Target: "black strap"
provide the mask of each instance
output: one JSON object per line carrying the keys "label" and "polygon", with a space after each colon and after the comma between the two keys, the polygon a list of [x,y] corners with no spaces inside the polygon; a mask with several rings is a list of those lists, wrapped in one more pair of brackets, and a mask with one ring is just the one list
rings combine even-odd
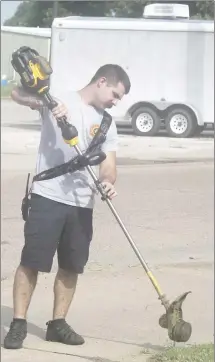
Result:
{"label": "black strap", "polygon": [[34,176],[32,182],[46,180],[54,178],[63,175],[67,173],[72,173],[81,169],[82,169],[88,165],[95,165],[100,163],[104,160],[106,156],[101,150],[101,145],[105,142],[107,134],[112,122],[112,117],[106,112],[104,112],[103,118],[99,128],[89,146],[83,156],[77,156],[72,159],[66,163],[64,163],[44,171]]}
{"label": "black strap", "polygon": [[107,134],[111,125],[112,121],[112,117],[105,111],[103,115],[103,118],[101,122],[100,126],[92,140],[86,152],[86,153],[90,153],[96,151],[98,148],[100,146],[105,142]]}
{"label": "black strap", "polygon": [[30,173],[28,173],[26,185],[25,196],[27,197],[29,194],[29,185]]}
{"label": "black strap", "polygon": [[30,203],[29,195],[31,194],[31,187],[29,191],[29,185],[30,173],[28,173],[26,185],[25,194],[23,200],[22,199],[21,209],[23,220],[25,221],[27,220],[29,211]]}

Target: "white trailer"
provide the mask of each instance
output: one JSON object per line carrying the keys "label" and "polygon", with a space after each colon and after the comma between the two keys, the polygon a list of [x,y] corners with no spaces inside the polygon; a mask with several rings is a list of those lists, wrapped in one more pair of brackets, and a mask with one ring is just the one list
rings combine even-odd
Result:
{"label": "white trailer", "polygon": [[51,90],[56,93],[59,87],[78,89],[86,85],[100,66],[109,63],[115,63],[120,65],[127,71],[131,81],[131,90],[129,95],[125,96],[118,106],[110,111],[117,124],[130,124],[135,134],[143,136],[155,136],[164,125],[170,137],[191,137],[201,132],[207,124],[214,125],[214,21],[204,21],[174,18],[162,19],[149,17],[140,19],[71,17],[54,19],[52,26],[51,55],[51,64],[53,68],[53,74],[51,78]]}
{"label": "white trailer", "polygon": [[41,55],[49,59],[50,44],[51,34],[51,28],[22,27],[6,26],[1,26],[1,76],[5,76],[8,82],[13,81],[19,81],[19,75],[15,71],[11,64],[11,56],[14,51],[20,47],[24,45],[29,46],[36,49]]}

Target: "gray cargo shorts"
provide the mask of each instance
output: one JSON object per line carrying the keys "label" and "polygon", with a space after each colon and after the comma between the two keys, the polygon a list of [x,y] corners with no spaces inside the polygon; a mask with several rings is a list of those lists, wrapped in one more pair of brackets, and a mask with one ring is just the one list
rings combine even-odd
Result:
{"label": "gray cargo shorts", "polygon": [[68,205],[54,201],[36,194],[31,194],[31,205],[28,218],[24,226],[25,243],[21,255],[21,265],[40,272],[50,272],[52,267],[54,256],[57,250],[59,268],[66,270],[72,271],[78,274],[82,274],[89,257],[89,250],[93,232],[92,219],[93,213],[92,209],[73,206]]}

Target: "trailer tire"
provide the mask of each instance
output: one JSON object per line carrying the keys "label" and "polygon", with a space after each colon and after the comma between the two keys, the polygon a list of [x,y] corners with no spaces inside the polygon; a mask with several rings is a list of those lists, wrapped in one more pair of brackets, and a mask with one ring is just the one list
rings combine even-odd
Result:
{"label": "trailer tire", "polygon": [[193,137],[197,128],[197,124],[196,119],[192,112],[184,108],[175,108],[169,111],[167,114],[165,121],[166,129],[170,137],[184,138]]}
{"label": "trailer tire", "polygon": [[203,132],[205,128],[204,125],[200,126],[198,125],[195,131],[194,136],[196,137],[200,136],[202,132]]}
{"label": "trailer tire", "polygon": [[132,114],[132,118],[131,122],[133,130],[136,135],[143,136],[154,136],[159,132],[161,123],[161,120],[157,112],[152,108],[147,106],[143,106],[139,108]]}

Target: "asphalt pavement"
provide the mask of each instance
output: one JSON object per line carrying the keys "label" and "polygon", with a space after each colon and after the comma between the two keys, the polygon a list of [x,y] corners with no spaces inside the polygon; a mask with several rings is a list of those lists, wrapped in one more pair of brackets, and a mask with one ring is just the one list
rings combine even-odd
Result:
{"label": "asphalt pavement", "polygon": [[[213,231],[213,190],[214,186],[213,137],[205,137],[189,140],[178,140],[159,137],[154,139],[137,137],[130,135],[120,135],[120,146],[118,160],[118,179],[116,184],[118,196],[114,201],[114,205],[143,256],[154,273],[164,291],[171,300],[186,291],[193,291],[184,303],[184,318],[192,323],[194,333],[187,344],[203,343],[213,341],[213,308],[214,303],[213,286],[214,282],[213,263],[214,236]],[[172,344],[168,338],[167,331],[159,327],[158,320],[164,311],[150,282],[119,226],[106,204],[98,198],[94,214],[94,237],[92,242],[89,262],[85,273],[80,279],[75,298],[68,316],[68,322],[86,338],[86,344],[80,347],[72,347],[44,341],[46,323],[51,317],[53,298],[52,289],[57,266],[55,257],[51,274],[41,274],[28,314],[29,326],[29,334],[21,351],[10,351],[2,349],[2,357],[4,361],[42,361],[99,362],[143,362],[152,354]],[[23,222],[21,218],[20,206],[24,191],[27,172],[34,172],[36,155],[40,134],[39,129],[27,126],[31,120],[38,122],[31,111],[7,102],[2,105],[2,183],[1,187],[2,201],[1,269],[2,289],[2,340],[8,328],[12,317],[12,289],[14,272],[18,264],[23,243]]]}

